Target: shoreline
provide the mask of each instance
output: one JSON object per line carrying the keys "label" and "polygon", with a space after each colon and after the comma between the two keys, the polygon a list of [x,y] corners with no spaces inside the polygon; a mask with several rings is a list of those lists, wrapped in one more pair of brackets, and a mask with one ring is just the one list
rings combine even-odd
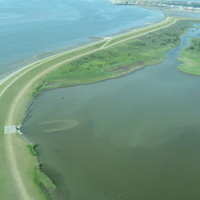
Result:
{"label": "shoreline", "polygon": [[[4,86],[0,96],[0,100],[8,98],[9,99],[8,104],[11,110],[3,111],[8,115],[8,119],[4,118],[7,122],[14,123],[21,121],[24,116],[24,112],[25,110],[24,105],[28,103],[26,102],[31,99],[30,92],[32,91],[32,87],[36,81],[40,80],[44,75],[55,68],[60,66],[63,62],[53,65],[50,69],[45,67],[38,72],[36,71],[41,65],[60,57],[67,55],[71,53],[78,53],[81,55],[76,55],[72,58],[68,58],[68,60],[75,60],[83,56],[83,55],[87,55],[92,53],[92,51],[99,51],[102,45],[108,41],[104,38],[102,40],[83,46],[67,51],[57,54],[48,57],[37,61],[20,69],[5,77],[0,81],[0,86]],[[130,35],[136,32],[137,30],[142,31],[147,31],[143,34],[148,34],[148,27],[155,28],[155,30],[159,23],[148,25],[144,27],[121,34],[114,37],[111,39],[118,39],[122,37]],[[19,87],[18,92],[12,83],[20,84],[24,87]],[[32,69],[36,75],[31,74],[32,80],[27,76]],[[9,88],[11,93],[13,90],[15,93],[10,97],[8,93]],[[167,21],[170,18],[164,18],[161,24]],[[25,96],[25,102],[21,103],[20,100],[24,98]],[[18,175],[22,177],[22,175],[18,168]],[[95,50],[86,49],[94,46]],[[15,141],[11,135],[12,143],[12,145]],[[77,51],[87,50],[86,53]],[[18,163],[16,160],[15,164],[17,168]],[[14,100],[10,99],[14,94]],[[19,108],[16,108],[15,104],[19,106]],[[21,84],[25,81],[26,85]],[[100,47],[94,45],[99,45],[102,44]],[[23,110],[19,110],[20,107]],[[27,178],[33,178],[32,176]],[[139,36],[134,36],[137,37]],[[15,80],[10,80],[13,79]],[[23,141],[23,136],[22,139]]]}

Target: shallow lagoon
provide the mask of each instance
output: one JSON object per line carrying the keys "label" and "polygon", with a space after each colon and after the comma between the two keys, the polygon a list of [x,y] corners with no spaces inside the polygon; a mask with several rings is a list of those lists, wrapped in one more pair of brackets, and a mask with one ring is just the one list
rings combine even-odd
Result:
{"label": "shallow lagoon", "polygon": [[[199,123],[200,115],[200,91],[200,78],[179,72],[176,68],[178,64],[176,60],[177,54],[187,43],[190,35],[197,35],[196,31],[192,31],[183,37],[181,46],[170,51],[164,63],[154,66],[148,67],[127,76],[94,84],[64,88],[46,92],[39,96],[34,102],[30,110],[32,117],[23,125],[23,131],[27,137],[39,144],[38,152],[40,161],[44,164],[43,169],[58,185],[62,199],[77,200],[114,200],[118,199],[131,200],[135,199],[140,200],[179,200],[198,199],[200,195],[199,187],[200,183],[200,127]],[[49,121],[54,122],[49,126]]]}

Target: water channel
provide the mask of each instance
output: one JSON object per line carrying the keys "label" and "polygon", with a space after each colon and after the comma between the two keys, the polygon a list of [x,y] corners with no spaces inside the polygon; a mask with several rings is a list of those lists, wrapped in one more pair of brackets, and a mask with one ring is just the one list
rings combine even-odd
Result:
{"label": "water channel", "polygon": [[190,75],[182,73],[177,70],[178,63],[176,59],[179,52],[188,42],[190,37],[198,35],[199,30],[193,29],[183,36],[180,46],[168,52],[166,60],[161,64],[154,66],[148,66],[141,70],[127,76],[89,85],[84,85],[58,89],[45,92],[35,99],[30,109],[32,117],[23,125],[23,132],[30,139],[39,145],[38,151],[40,160],[43,164],[43,169],[55,182],[58,186],[62,200],[159,200],[195,200],[200,199],[200,126],[199,122],[200,116],[200,77]]}

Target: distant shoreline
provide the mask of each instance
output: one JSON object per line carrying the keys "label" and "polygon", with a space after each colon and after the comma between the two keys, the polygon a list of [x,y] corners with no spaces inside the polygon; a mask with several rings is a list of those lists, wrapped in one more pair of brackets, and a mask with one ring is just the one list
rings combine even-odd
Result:
{"label": "distant shoreline", "polygon": [[179,11],[194,12],[200,12],[200,4],[199,2],[195,2],[191,1],[190,2],[182,1],[159,1],[153,0],[155,1],[149,0],[145,1],[127,0],[110,0],[110,2],[114,5],[125,5],[132,6],[130,5],[138,6],[142,6],[155,8],[162,9],[169,9],[175,10],[175,9]]}

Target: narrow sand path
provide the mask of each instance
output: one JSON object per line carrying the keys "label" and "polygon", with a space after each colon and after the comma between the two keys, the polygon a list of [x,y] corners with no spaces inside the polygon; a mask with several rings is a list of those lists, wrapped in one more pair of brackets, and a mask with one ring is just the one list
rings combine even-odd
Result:
{"label": "narrow sand path", "polygon": [[26,200],[34,200],[34,198],[30,197],[27,191],[20,174],[19,171],[16,161],[15,153],[14,149],[13,142],[12,142],[15,136],[11,135],[12,134],[7,134],[5,139],[5,143],[7,150],[7,156],[10,169],[11,168],[14,179],[16,184],[14,184],[15,187],[18,192],[18,198],[15,199]]}

